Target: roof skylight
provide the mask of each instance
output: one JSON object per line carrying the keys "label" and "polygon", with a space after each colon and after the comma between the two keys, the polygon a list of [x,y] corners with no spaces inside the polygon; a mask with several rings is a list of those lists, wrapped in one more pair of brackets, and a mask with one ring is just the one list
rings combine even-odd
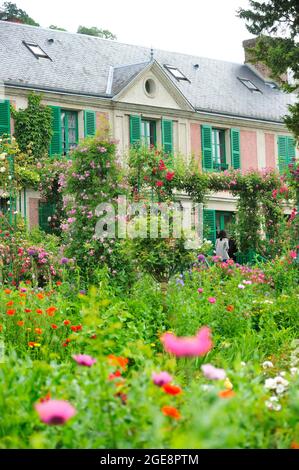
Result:
{"label": "roof skylight", "polygon": [[24,41],[23,42],[23,43],[32,53],[36,58],[46,58],[51,60],[51,59],[46,52],[42,50],[40,46],[34,43],[28,43]]}
{"label": "roof skylight", "polygon": [[260,89],[258,88],[257,87],[251,80],[243,78],[238,77],[238,78],[249,90],[253,92],[257,92],[262,93]]}
{"label": "roof skylight", "polygon": [[189,79],[176,67],[168,65],[165,64],[164,66],[171,74],[171,75],[179,81],[182,80],[189,81]]}

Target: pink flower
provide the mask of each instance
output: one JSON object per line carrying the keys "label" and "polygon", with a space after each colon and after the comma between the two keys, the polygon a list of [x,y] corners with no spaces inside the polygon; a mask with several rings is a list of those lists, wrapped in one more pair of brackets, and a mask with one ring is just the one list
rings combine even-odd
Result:
{"label": "pink flower", "polygon": [[198,293],[203,293],[203,288],[198,288],[197,292],[198,290]]}
{"label": "pink flower", "polygon": [[291,250],[289,254],[291,255],[289,256],[293,259],[296,259],[297,255],[296,251],[295,250]]}
{"label": "pink flower", "polygon": [[156,184],[157,187],[162,187],[163,186],[163,182],[161,181],[157,181]]}
{"label": "pink flower", "polygon": [[175,355],[179,357],[186,356],[202,356],[206,354],[211,349],[213,345],[210,336],[210,330],[208,327],[204,327],[199,330],[196,336],[192,337],[177,337],[171,333],[166,333],[160,338],[163,344],[166,351]]}
{"label": "pink flower", "polygon": [[66,401],[60,400],[49,400],[44,402],[35,404],[35,408],[42,422],[51,425],[61,425],[63,424],[76,414],[76,410],[71,404]]}
{"label": "pink flower", "polygon": [[157,373],[153,373],[152,376],[152,380],[154,384],[160,387],[161,387],[171,382],[173,379],[171,375],[164,371],[163,372]]}
{"label": "pink flower", "polygon": [[252,281],[250,280],[243,280],[243,283],[246,285],[251,285],[252,283]]}
{"label": "pink flower", "polygon": [[216,303],[216,298],[214,297],[209,297],[208,300],[208,302],[212,304]]}
{"label": "pink flower", "polygon": [[245,286],[243,284],[239,284],[238,287],[240,289],[245,289]]}
{"label": "pink flower", "polygon": [[95,363],[96,363],[96,359],[88,355],[80,354],[78,355],[74,355],[72,356],[73,358],[77,363],[79,365],[90,367]]}
{"label": "pink flower", "polygon": [[201,369],[204,375],[207,379],[214,380],[224,380],[226,377],[226,373],[224,369],[217,368],[210,364],[205,364],[201,366]]}

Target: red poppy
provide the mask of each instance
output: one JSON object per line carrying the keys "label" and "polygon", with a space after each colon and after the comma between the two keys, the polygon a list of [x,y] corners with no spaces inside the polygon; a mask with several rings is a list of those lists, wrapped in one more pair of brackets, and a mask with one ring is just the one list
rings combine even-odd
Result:
{"label": "red poppy", "polygon": [[235,396],[236,395],[234,391],[232,390],[227,389],[227,390],[220,391],[218,394],[219,397],[222,398],[231,398]]}
{"label": "red poppy", "polygon": [[72,331],[76,332],[77,331],[77,327],[76,326],[72,326],[70,327]]}
{"label": "red poppy", "polygon": [[22,327],[24,325],[24,321],[18,321],[17,324],[18,326]]}
{"label": "red poppy", "polygon": [[12,306],[14,303],[14,301],[9,301],[9,303],[8,301],[6,305],[8,306]]}
{"label": "red poppy", "polygon": [[10,316],[14,315],[16,312],[16,310],[14,309],[10,309],[6,311],[6,314]]}
{"label": "red poppy", "polygon": [[32,312],[32,310],[27,308],[25,308],[25,312],[28,313]]}
{"label": "red poppy", "polygon": [[232,305],[228,305],[226,308],[226,309],[228,312],[232,312],[234,310],[234,306]]}
{"label": "red poppy", "polygon": [[56,284],[58,286],[62,285],[62,282],[61,281],[57,281]]}
{"label": "red poppy", "polygon": [[53,316],[54,314],[57,310],[57,308],[53,306],[52,306],[48,308],[47,307],[46,311],[49,316]]}
{"label": "red poppy", "polygon": [[36,309],[36,313],[40,314],[40,315],[44,312],[40,309]]}
{"label": "red poppy", "polygon": [[118,357],[111,354],[108,357],[108,363],[109,361],[110,365],[119,366],[124,370],[126,367],[128,363],[128,359],[120,356]]}
{"label": "red poppy", "polygon": [[37,296],[38,299],[43,299],[44,297],[45,296],[41,293],[38,293]]}
{"label": "red poppy", "polygon": [[9,289],[5,289],[4,292],[6,294],[10,294],[12,291]]}
{"label": "red poppy", "polygon": [[53,324],[50,326],[54,329],[57,329],[59,327],[55,324]]}
{"label": "red poppy", "polygon": [[63,322],[66,327],[68,325],[72,322],[69,320],[64,320]]}
{"label": "red poppy", "polygon": [[109,375],[108,379],[111,380],[115,380],[113,379],[121,377],[121,372],[118,370],[114,373],[109,374]]}
{"label": "red poppy", "polygon": [[164,415],[167,416],[171,417],[175,419],[180,419],[181,416],[179,410],[178,412],[177,408],[170,406],[163,406],[161,410]]}
{"label": "red poppy", "polygon": [[42,329],[40,328],[35,328],[35,333],[39,335],[43,334],[42,333]]}
{"label": "red poppy", "polygon": [[178,386],[174,385],[172,385],[168,383],[163,386],[163,390],[167,393],[171,395],[177,395],[182,393],[182,389]]}

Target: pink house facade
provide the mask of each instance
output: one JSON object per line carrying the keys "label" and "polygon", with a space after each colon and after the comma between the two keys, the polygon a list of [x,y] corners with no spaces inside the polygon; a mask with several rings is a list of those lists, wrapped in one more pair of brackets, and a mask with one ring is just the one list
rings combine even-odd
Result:
{"label": "pink house facade", "polygon": [[[280,172],[294,156],[299,156],[299,152],[283,122],[288,105],[295,101],[294,96],[283,93],[277,84],[250,63],[236,64],[210,59],[129,45],[79,34],[75,34],[0,21],[0,93],[0,133],[13,132],[13,121],[9,115],[10,104],[20,109],[26,107],[28,94],[32,91],[42,93],[43,103],[52,106],[55,137],[50,148],[50,155],[54,158],[65,154],[85,136],[95,134],[105,120],[109,125],[111,133],[118,142],[118,153],[125,162],[131,144],[139,141],[145,145],[155,145],[174,155],[182,155],[187,163],[193,157],[202,171],[223,171],[232,167],[244,171],[254,169],[275,168]],[[212,194],[204,210],[210,211],[214,226],[214,239],[220,228],[227,228],[236,210],[236,200],[228,193]],[[28,188],[19,195],[18,210],[27,220],[30,227],[40,223],[42,202],[39,193]],[[61,135],[66,129],[70,130],[66,138]]]}

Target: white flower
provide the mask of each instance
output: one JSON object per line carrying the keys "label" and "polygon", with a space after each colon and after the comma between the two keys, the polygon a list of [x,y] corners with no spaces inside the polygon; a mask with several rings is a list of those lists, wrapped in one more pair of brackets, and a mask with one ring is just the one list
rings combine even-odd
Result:
{"label": "white flower", "polygon": [[246,362],[243,361],[240,363],[242,367],[245,367],[246,366]]}
{"label": "white flower", "polygon": [[6,169],[5,167],[0,167],[0,172],[3,173],[7,170]]}
{"label": "white flower", "polygon": [[8,154],[4,153],[1,153],[0,155],[0,159],[1,161],[5,160],[6,155]]}
{"label": "white flower", "polygon": [[292,367],[290,370],[291,375],[293,376],[297,374],[298,372],[298,368],[296,367]]}
{"label": "white flower", "polygon": [[278,403],[278,398],[274,396],[273,395],[270,399],[265,402],[265,406],[266,405],[268,409],[275,411],[280,411],[282,407],[281,408],[281,404]]}
{"label": "white flower", "polygon": [[280,384],[276,387],[276,393],[280,395],[281,394],[283,394],[285,392],[286,388],[284,385]]}
{"label": "white flower", "polygon": [[239,284],[238,287],[240,289],[245,289],[245,286],[243,284]]}
{"label": "white flower", "polygon": [[267,378],[269,379],[266,379],[264,386],[265,388],[270,390],[275,389],[276,389],[276,380],[271,378]]}
{"label": "white flower", "polygon": [[263,369],[272,368],[274,367],[272,362],[270,361],[265,361],[262,365]]}

